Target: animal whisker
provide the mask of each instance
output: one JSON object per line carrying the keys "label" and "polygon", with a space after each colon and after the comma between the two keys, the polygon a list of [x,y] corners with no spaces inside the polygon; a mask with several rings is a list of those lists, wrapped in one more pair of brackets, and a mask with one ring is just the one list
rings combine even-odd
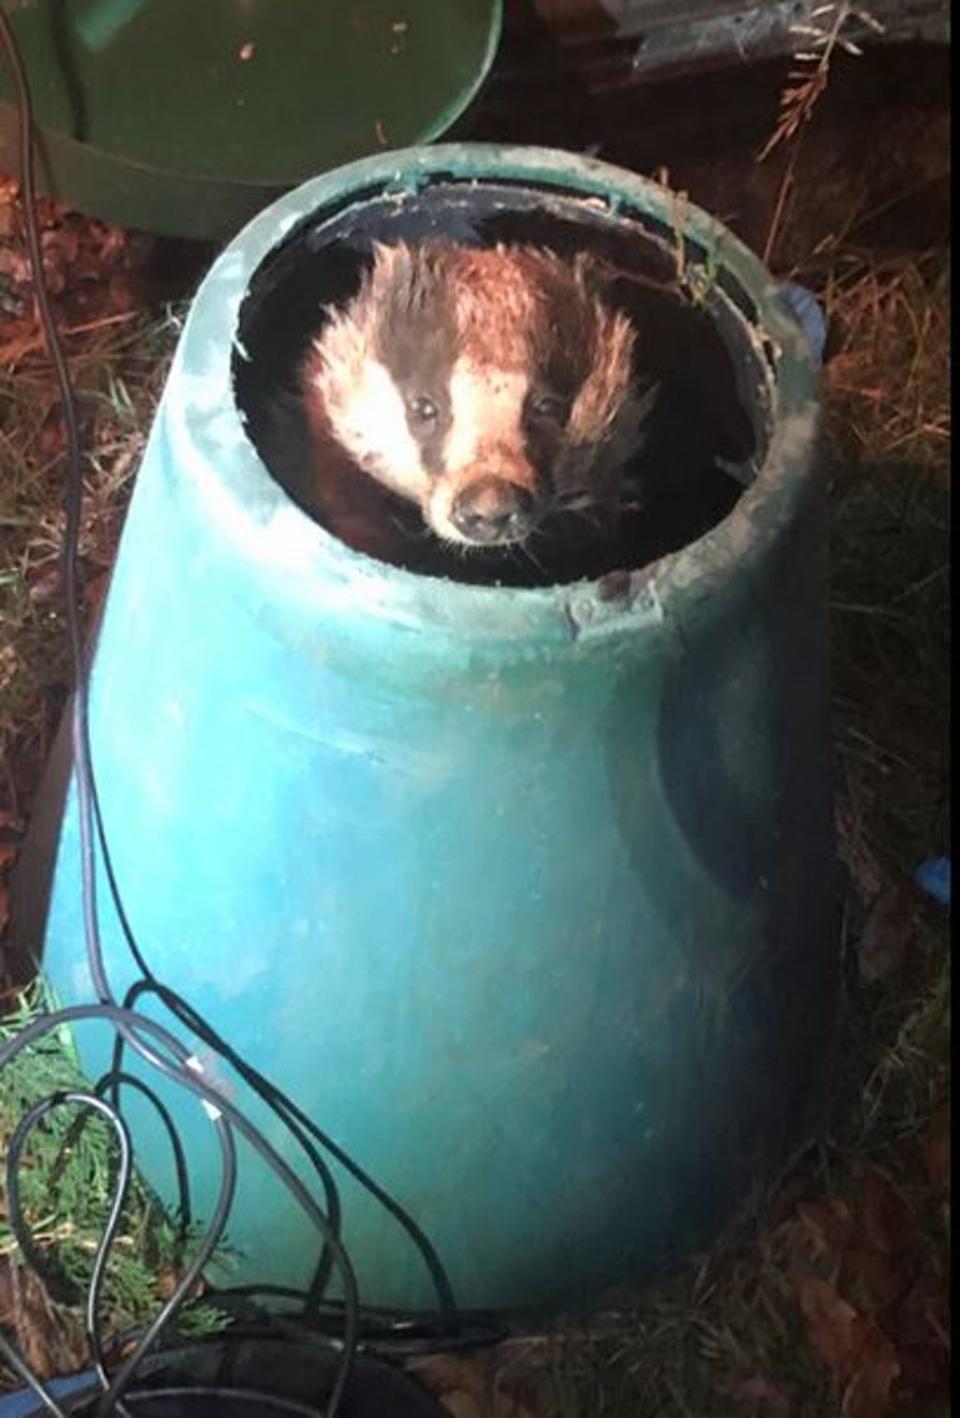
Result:
{"label": "animal whisker", "polygon": [[[336,446],[358,466],[357,477],[372,478],[407,500],[423,517],[423,532],[384,519],[407,542],[436,537],[456,563],[483,551],[526,559],[542,574],[539,525],[559,512],[577,518],[580,526],[601,532],[616,520],[617,485],[634,422],[650,401],[635,399],[634,323],[614,302],[598,259],[584,251],[569,256],[521,243],[482,247],[432,239],[421,243],[377,243],[358,290],[319,327],[300,372],[304,411],[314,447],[314,490],[318,511],[329,510],[331,531],[344,506],[331,494],[324,503],[324,451]],[[558,497],[555,491],[557,473],[576,485]]]}

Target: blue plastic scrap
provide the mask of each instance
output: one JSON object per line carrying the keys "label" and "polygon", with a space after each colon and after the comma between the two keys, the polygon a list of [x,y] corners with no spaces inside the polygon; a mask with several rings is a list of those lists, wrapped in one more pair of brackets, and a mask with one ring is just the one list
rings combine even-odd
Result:
{"label": "blue plastic scrap", "polygon": [[921,888],[943,906],[949,906],[951,895],[951,862],[948,856],[929,859],[921,864],[914,873],[914,879]]}
{"label": "blue plastic scrap", "polygon": [[820,305],[815,296],[803,286],[793,282],[785,282],[781,287],[782,295],[804,330],[815,358],[822,363],[827,337],[826,321]]}
{"label": "blue plastic scrap", "polygon": [[[25,1388],[0,1397],[0,1418],[34,1418],[41,1413],[37,1398],[31,1390]],[[97,1374],[91,1371],[85,1373],[51,1380],[45,1384],[47,1392],[55,1401],[97,1387]]]}

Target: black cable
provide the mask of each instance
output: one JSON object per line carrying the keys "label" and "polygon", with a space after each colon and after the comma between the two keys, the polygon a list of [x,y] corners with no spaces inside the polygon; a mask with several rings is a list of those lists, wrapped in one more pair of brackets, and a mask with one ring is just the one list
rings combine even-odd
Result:
{"label": "black cable", "polygon": [[[87,717],[87,678],[80,619],[77,569],[82,508],[82,448],[74,392],[45,284],[35,202],[34,125],[31,91],[17,42],[6,12],[0,7],[0,33],[17,92],[21,193],[35,297],[45,341],[57,378],[67,439],[67,468],[63,557],[68,633],[75,674],[73,734],[81,844],[82,891],[85,933],[92,965],[100,956],[96,901],[95,861],[92,847],[91,814],[92,776]],[[222,1204],[232,1198],[235,1182],[235,1150],[225,1125],[217,1128],[225,1168],[217,1212],[219,1230],[209,1232],[199,1251],[200,1267],[192,1264],[188,1271],[189,1285],[180,1284],[145,1333],[133,1357],[138,1359],[162,1328],[193,1283],[219,1241],[226,1217]],[[117,1398],[133,1376],[128,1360],[98,1407],[98,1418],[117,1410]],[[111,998],[104,978],[96,981],[102,1001]],[[61,1016],[55,1015],[42,1022],[48,1027]],[[13,1058],[20,1048],[2,1053]],[[33,1037],[29,1028],[21,1038]]]}
{"label": "black cable", "polygon": [[[67,434],[66,527],[64,537],[64,572],[69,632],[74,668],[73,732],[85,937],[94,986],[102,1003],[115,1003],[105,969],[98,922],[94,833],[99,840],[108,883],[124,936],[143,975],[183,1023],[187,1010],[194,1023],[199,1019],[189,1005],[156,981],[136,941],[119,893],[93,773],[88,714],[89,682],[78,609],[77,553],[82,506],[82,453],[75,401],[68,371],[43,280],[42,258],[35,219],[31,97],[26,77],[6,15],[0,10],[7,50],[16,70],[21,112],[22,195],[40,317],[61,390]],[[230,1060],[268,1103],[264,1089],[319,1140],[407,1231],[419,1249],[436,1289],[441,1309],[446,1312],[456,1309],[451,1287],[432,1245],[407,1212],[286,1098],[231,1050]],[[324,1185],[329,1199],[334,1187],[328,1169],[323,1169]],[[210,1037],[226,1048],[211,1029]],[[135,1050],[137,1042],[126,1039]]]}
{"label": "black cable", "polygon": [[[244,1061],[184,1000],[152,978],[134,983],[124,998],[124,1008],[131,1009],[141,993],[151,992],[156,994],[176,1018],[194,1033],[204,1043],[231,1064],[269,1106],[299,1144],[316,1171],[324,1192],[327,1215],[332,1231],[340,1237],[341,1212],[338,1189],[330,1168],[292,1116],[293,1105],[261,1075]],[[306,1310],[320,1302],[329,1279],[333,1258],[328,1245],[324,1243],[320,1259],[304,1301]],[[113,1071],[115,1076],[122,1067],[124,1039],[118,1034],[114,1044]]]}
{"label": "black cable", "polygon": [[123,1412],[118,1401],[128,1389],[144,1356],[179,1309],[194,1287],[213,1254],[225,1228],[236,1188],[236,1155],[233,1135],[229,1127],[219,1125],[222,1120],[217,1120],[216,1135],[220,1144],[222,1169],[221,1186],[212,1216],[201,1243],[188,1267],[184,1270],[176,1287],[146,1329],[129,1357],[121,1363],[97,1407],[94,1418],[110,1418],[111,1413]]}
{"label": "black cable", "polygon": [[[486,1312],[458,1311],[454,1316],[414,1315],[402,1309],[362,1307],[358,1353],[385,1358],[392,1361],[437,1352],[466,1352],[499,1343],[510,1337],[510,1326]],[[290,1286],[252,1285],[213,1289],[204,1299],[226,1314],[234,1314],[229,1333],[242,1338],[265,1338],[278,1333],[301,1342],[311,1340],[333,1345],[343,1328],[343,1306],[335,1300],[328,1300],[307,1319],[303,1319],[303,1292]],[[300,1312],[282,1311],[255,1303],[258,1296],[265,1301],[289,1300]]]}
{"label": "black cable", "polygon": [[[111,1106],[115,1114],[122,1115],[119,1103],[119,1086],[123,1084],[141,1093],[154,1107],[167,1134],[173,1155],[176,1183],[180,1199],[177,1214],[178,1221],[173,1262],[174,1269],[179,1269],[192,1222],[189,1179],[184,1151],[168,1108],[149,1086],[135,1075],[107,1073],[94,1085],[93,1092],[100,1099],[109,1087],[112,1094]],[[68,1304],[77,1304],[74,1285],[69,1294],[64,1293],[64,1277],[52,1271],[42,1253],[35,1247],[28,1226],[13,1206],[9,1219],[12,1233],[23,1256],[42,1280],[53,1296]],[[78,1144],[90,1117],[90,1110],[83,1110],[66,1130],[49,1173],[48,1187],[52,1190],[63,1171],[73,1150]],[[160,1202],[156,1201],[158,1208],[165,1209]]]}
{"label": "black cable", "polygon": [[[241,1133],[283,1182],[332,1247],[345,1294],[343,1352],[324,1418],[335,1418],[350,1373],[358,1339],[359,1307],[356,1279],[351,1264],[339,1240],[331,1233],[327,1216],[274,1147],[231,1101],[204,1081],[202,1068],[170,1031],[152,1019],[112,1004],[73,1005],[31,1021],[12,1039],[0,1046],[0,1070],[39,1038],[60,1027],[84,1020],[106,1020],[136,1043],[137,1050],[156,1070],[196,1095],[212,1119],[222,1144],[233,1150],[231,1126]],[[104,1401],[122,1392],[147,1349],[208,1262],[224,1226],[220,1213],[226,1189],[232,1195],[236,1161],[225,1155],[224,1180],[215,1218],[221,1224],[216,1232],[212,1222],[197,1256],[175,1292],[148,1328],[136,1350],[121,1367]],[[150,1047],[148,1039],[164,1047],[174,1061]],[[104,1418],[111,1411],[109,1406],[97,1411],[96,1418]]]}
{"label": "black cable", "polygon": [[189,1177],[185,1153],[170,1111],[156,1093],[140,1077],[120,1071],[112,1070],[97,1080],[94,1092],[101,1096],[108,1088],[112,1095],[112,1106],[119,1112],[119,1090],[121,1085],[132,1088],[147,1098],[157,1113],[167,1134],[173,1156],[176,1183],[179,1199],[177,1211],[179,1238],[179,1243],[184,1244],[192,1224],[192,1213]]}
{"label": "black cable", "polygon": [[[440,1310],[438,1321],[400,1315],[379,1325],[381,1332],[393,1333],[418,1322],[450,1341],[460,1328],[451,1287],[435,1250],[413,1218],[277,1087],[237,1054],[187,1003],[153,976],[130,927],[114,871],[93,772],[89,720],[89,674],[83,646],[78,575],[83,489],[83,457],[75,397],[45,285],[35,206],[33,114],[28,80],[11,26],[0,0],[0,33],[15,82],[19,109],[21,183],[26,235],[39,316],[60,392],[68,446],[63,557],[68,635],[75,673],[72,731],[79,830],[84,933],[88,960],[99,1003],[43,1015],[0,1051],[0,1067],[48,1030],[73,1021],[100,1018],[116,1029],[115,1066],[93,1095],[73,1095],[109,1118],[122,1137],[120,1114],[98,1095],[110,1086],[116,1103],[120,1081],[140,1088],[159,1109],[173,1146],[181,1197],[188,1197],[186,1163],[171,1117],[144,1083],[119,1069],[125,1044],[167,1078],[192,1092],[212,1117],[221,1152],[221,1186],[213,1218],[177,1288],[145,1331],[97,1404],[96,1418],[115,1413],[144,1355],[188,1295],[223,1235],[236,1181],[236,1157],[232,1129],[237,1129],[279,1178],[319,1230],[324,1244],[313,1283],[302,1299],[305,1317],[319,1312],[331,1265],[339,1270],[345,1299],[339,1307],[327,1306],[327,1316],[342,1320],[341,1359],[324,1411],[326,1418],[335,1418],[348,1381],[360,1331],[360,1308],[354,1272],[339,1237],[340,1205],[333,1174],[311,1140],[330,1153],[401,1224],[419,1250],[436,1289]],[[97,845],[123,935],[143,978],[128,995],[129,1005],[146,990],[156,994],[176,1019],[228,1062],[271,1109],[302,1148],[321,1181],[328,1209],[324,1212],[276,1150],[238,1108],[203,1080],[199,1061],[162,1026],[115,1001],[106,972],[97,909]],[[129,1160],[128,1151],[95,1268],[91,1346],[102,1379],[103,1341],[96,1328],[95,1311],[102,1269],[122,1205]],[[50,1412],[61,1412],[21,1362],[14,1365]],[[31,1109],[30,1126],[64,1098]],[[180,1217],[190,1216],[187,1198]]]}
{"label": "black cable", "polygon": [[131,1147],[128,1129],[117,1111],[95,1095],[77,1090],[56,1092],[33,1105],[21,1118],[9,1141],[6,1162],[6,1202],[10,1224],[22,1252],[29,1257],[33,1249],[32,1235],[27,1245],[28,1232],[21,1203],[19,1166],[21,1154],[34,1128],[51,1112],[63,1106],[81,1106],[86,1113],[95,1112],[108,1121],[116,1135],[119,1151],[118,1175],[108,1217],[96,1253],[85,1305],[85,1333],[93,1363],[104,1388],[108,1386],[98,1325],[96,1318],[106,1260],[115,1237],[129,1189],[132,1172]]}
{"label": "black cable", "polygon": [[[339,1200],[335,1182],[326,1164],[302,1134],[306,1133],[335,1158],[398,1222],[411,1238],[423,1261],[436,1292],[440,1314],[448,1317],[456,1313],[457,1307],[451,1286],[441,1261],[429,1239],[411,1215],[371,1177],[326,1133],[280,1089],[238,1054],[181,996],[148,973],[146,978],[133,984],[125,997],[124,1007],[132,1007],[139,995],[148,991],[156,994],[178,1020],[236,1070],[296,1138],[319,1173],[327,1196],[331,1223],[339,1222]],[[308,1308],[318,1302],[316,1276],[303,1301]],[[118,1038],[114,1056],[114,1068],[118,1067],[122,1056],[122,1040]]]}
{"label": "black cable", "polygon": [[[313,1137],[402,1226],[420,1254],[436,1292],[439,1312],[449,1317],[458,1309],[449,1279],[433,1245],[411,1215],[304,1112],[288,1096],[233,1049],[183,998],[156,978],[142,952],[125,907],[106,838],[100,802],[94,782],[93,799],[97,833],[108,884],[121,932],[142,977],[128,992],[123,1004],[130,1008],[139,994],[151,989],[176,1019],[231,1065],[295,1137],[320,1176],[327,1202],[328,1214],[339,1235],[340,1208],[337,1187],[329,1168],[301,1133],[300,1128]],[[325,1250],[303,1302],[308,1309],[323,1295],[330,1269],[330,1259]],[[123,1040],[118,1037],[114,1053],[113,1069],[121,1067]]]}
{"label": "black cable", "polygon": [[[88,959],[102,1010],[112,1006],[112,996],[104,967],[97,912],[96,869],[93,826],[96,801],[89,736],[88,703],[89,686],[80,619],[77,569],[82,508],[82,447],[73,387],[46,290],[35,205],[33,108],[28,79],[8,17],[0,7],[0,31],[17,90],[20,137],[21,187],[28,247],[39,315],[60,391],[67,438],[67,469],[63,555],[68,631],[74,665],[73,742],[80,837],[83,914]],[[135,1030],[129,1029],[127,1012],[111,1009],[115,1024],[132,1048],[173,1080],[187,1086],[213,1109],[224,1165],[220,1197],[204,1242],[176,1289],[160,1311],[98,1405],[97,1418],[108,1418],[146,1351],[196,1281],[216,1247],[224,1229],[235,1186],[235,1149],[224,1116],[220,1096],[187,1076],[193,1058],[177,1047],[171,1035],[164,1040],[178,1062],[173,1064],[145,1048]],[[327,1407],[328,1418],[335,1418],[349,1374],[356,1342],[358,1295],[352,1268],[336,1237],[328,1234],[326,1220],[294,1174],[244,1118],[241,1130],[278,1172],[320,1228],[337,1261],[348,1302],[342,1359]],[[14,1043],[20,1046],[51,1026],[48,1018],[42,1031],[29,1027]],[[0,1065],[19,1051],[19,1047],[3,1049]],[[64,1023],[71,1011],[61,1011],[55,1018]],[[86,1010],[75,1018],[91,1017]]]}
{"label": "black cable", "polygon": [[[197,1023],[203,1024],[209,1045],[221,1052],[270,1106],[282,1108],[312,1134],[405,1229],[420,1252],[432,1280],[442,1313],[451,1313],[457,1308],[449,1281],[429,1239],[404,1208],[273,1085],[237,1055],[196,1015],[189,1005],[157,981],[141,951],[124,908],[106,838],[102,812],[92,770],[88,710],[89,683],[78,609],[77,556],[82,507],[82,451],[76,405],[68,370],[43,279],[42,255],[35,220],[33,113],[28,81],[7,16],[0,10],[4,41],[16,80],[20,113],[20,156],[22,193],[29,250],[41,321],[61,392],[67,436],[66,524],[64,538],[64,566],[69,634],[75,674],[73,734],[82,866],[85,932],[95,986],[102,1002],[114,1002],[104,968],[97,918],[97,896],[93,833],[99,840],[107,882],[122,931],[141,973],[180,1021],[199,1033]],[[329,1201],[335,1189],[328,1168],[321,1173]],[[310,1295],[318,1289],[316,1277]],[[315,1153],[310,1160],[317,1166]]]}
{"label": "black cable", "polygon": [[[257,1418],[268,1418],[271,1412],[276,1413],[279,1418],[322,1418],[317,1409],[297,1401],[246,1389],[221,1386],[182,1386],[141,1389],[130,1395],[128,1401],[134,1406],[138,1403],[152,1400],[175,1399],[181,1402],[200,1401],[208,1405],[212,1402],[241,1402],[250,1405]],[[201,1410],[201,1414],[208,1414],[211,1410],[208,1406]]]}
{"label": "black cable", "polygon": [[[118,1401],[134,1376],[135,1369],[195,1285],[220,1240],[233,1199],[236,1182],[236,1155],[232,1132],[208,1099],[203,1100],[214,1117],[222,1162],[221,1185],[214,1212],[197,1251],[174,1290],[140,1338],[134,1350],[109,1385],[101,1363],[103,1349],[96,1313],[103,1266],[118,1223],[130,1175],[130,1150],[125,1127],[109,1105],[95,1095],[77,1092],[52,1095],[29,1110],[15,1131],[8,1150],[6,1182],[10,1213],[22,1240],[25,1229],[19,1195],[19,1158],[31,1128],[50,1110],[68,1100],[103,1113],[116,1126],[121,1143],[121,1170],[108,1223],[98,1249],[88,1295],[87,1324],[92,1354],[105,1391],[97,1410],[97,1418],[124,1411]],[[76,1018],[109,1018],[119,1027],[117,1015],[125,1013],[112,1005],[75,1006],[37,1018],[0,1049],[0,1069],[39,1038]],[[175,1053],[183,1047],[158,1025],[152,1032]],[[128,1026],[149,1027],[153,1022],[130,1015],[122,1022]]]}
{"label": "black cable", "polygon": [[[96,906],[96,870],[92,828],[94,792],[87,717],[88,683],[80,623],[77,566],[82,504],[82,454],[79,426],[72,386],[43,279],[42,254],[36,225],[32,102],[26,75],[7,14],[0,8],[0,31],[17,88],[19,109],[21,181],[27,238],[39,314],[60,390],[67,437],[68,468],[64,552],[68,630],[75,674],[73,741],[80,830],[84,923],[88,955],[101,1005],[96,1010],[64,1011],[37,1020],[0,1052],[0,1067],[37,1037],[71,1018],[111,1017],[132,1047],[174,1081],[185,1084],[213,1109],[224,1165],[220,1196],[213,1221],[190,1267],[98,1404],[97,1418],[106,1418],[133,1377],[138,1362],[194,1284],[222,1236],[235,1184],[235,1151],[217,1094],[188,1077],[189,1055],[168,1035],[164,1042],[178,1061],[173,1064],[146,1049],[135,1031],[127,1026],[137,1018],[111,1005],[111,994],[103,965]],[[358,1299],[352,1270],[338,1243],[334,1247],[353,1310],[353,1324],[347,1324],[343,1359],[328,1405],[328,1418],[334,1418],[350,1371]],[[295,1185],[291,1188],[323,1232],[325,1219],[296,1179],[264,1140],[256,1137],[253,1144]],[[30,1375],[29,1383],[38,1393],[43,1390]],[[249,1138],[254,1130],[244,1121],[244,1131]],[[52,1402],[43,1394],[48,1409]]]}

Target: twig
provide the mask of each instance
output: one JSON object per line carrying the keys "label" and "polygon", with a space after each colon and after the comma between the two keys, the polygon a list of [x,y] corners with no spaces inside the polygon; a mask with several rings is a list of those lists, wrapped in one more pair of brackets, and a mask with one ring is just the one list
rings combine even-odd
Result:
{"label": "twig", "polygon": [[[33,333],[13,340],[0,349],[0,366],[12,369],[16,363],[26,355],[44,349],[44,340],[37,326]],[[102,329],[129,322],[137,317],[139,312],[131,310],[104,317],[77,325],[64,328],[61,332],[61,336],[70,337],[93,333]]]}

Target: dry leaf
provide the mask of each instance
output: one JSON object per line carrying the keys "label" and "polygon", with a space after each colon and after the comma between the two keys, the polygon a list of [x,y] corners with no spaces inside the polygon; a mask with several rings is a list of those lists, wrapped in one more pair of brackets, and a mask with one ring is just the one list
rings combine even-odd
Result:
{"label": "dry leaf", "polygon": [[490,1418],[537,1418],[535,1411],[527,1406],[505,1389],[498,1388],[493,1395],[493,1403],[490,1413]]}
{"label": "dry leaf", "polygon": [[884,1175],[871,1168],[864,1176],[863,1191],[862,1225],[865,1242],[874,1249],[890,1255],[897,1247],[909,1227],[909,1218],[905,1206]]}
{"label": "dry leaf", "polygon": [[799,1276],[794,1278],[800,1307],[806,1321],[811,1345],[844,1388],[842,1412],[845,1418],[883,1418],[888,1411],[894,1384],[900,1373],[900,1362],[895,1348],[874,1319],[861,1316],[856,1309],[840,1296],[834,1286],[816,1276]]}
{"label": "dry leaf", "polygon": [[[409,1369],[450,1411],[456,1413],[458,1418],[482,1418],[482,1405],[486,1384],[486,1374],[479,1356],[464,1357],[457,1355],[433,1355],[410,1364]],[[469,1402],[474,1404],[474,1412],[470,1414],[469,1408],[464,1406]]]}
{"label": "dry leaf", "polygon": [[853,1237],[854,1223],[848,1208],[844,1202],[834,1197],[822,1201],[798,1203],[796,1210],[813,1244],[814,1254],[836,1263]]}
{"label": "dry leaf", "polygon": [[950,1320],[945,1283],[940,1276],[928,1273],[913,1285],[897,1309],[894,1334],[902,1367],[903,1380],[914,1393],[948,1394],[950,1375]]}
{"label": "dry leaf", "polygon": [[930,1182],[949,1190],[950,1178],[950,1155],[951,1151],[949,1114],[941,1114],[934,1124],[923,1146],[924,1163]]}
{"label": "dry leaf", "polygon": [[110,579],[109,572],[103,572],[89,579],[84,589],[84,601],[87,612],[95,612],[99,609],[104,597]]}
{"label": "dry leaf", "polygon": [[[873,901],[884,885],[884,873],[874,853],[867,843],[853,803],[846,794],[838,794],[836,810],[836,821],[839,851],[849,870],[861,902]],[[844,361],[845,355],[837,354],[830,363],[831,372]]]}
{"label": "dry leaf", "polygon": [[59,562],[54,562],[46,569],[31,577],[29,583],[29,594],[31,599],[35,604],[42,605],[48,604],[60,596],[63,589],[63,573]]}
{"label": "dry leaf", "polygon": [[[6,841],[0,834],[0,937],[4,932],[9,922],[10,906],[9,889],[3,878],[15,861],[19,852],[19,843],[15,841]],[[18,833],[21,825],[19,821],[12,813],[0,810],[0,829]],[[0,1294],[0,1305],[2,1305],[2,1294]]]}
{"label": "dry leaf", "polygon": [[844,1255],[842,1271],[842,1281],[844,1289],[860,1310],[872,1313],[886,1309],[896,1299],[901,1287],[898,1275],[887,1254],[865,1246],[850,1247]]}
{"label": "dry leaf", "polygon": [[903,891],[898,886],[888,886],[880,892],[869,911],[857,948],[859,975],[864,984],[876,983],[891,974],[900,963],[913,933],[913,914],[911,904]]}
{"label": "dry leaf", "polygon": [[794,1276],[794,1281],[801,1311],[807,1323],[808,1334],[812,1347],[841,1382],[849,1381],[855,1370],[856,1356],[862,1336],[862,1323],[857,1311],[840,1296],[833,1285],[817,1276]]}
{"label": "dry leaf", "polygon": [[438,1355],[416,1360],[408,1366],[409,1370],[437,1399],[446,1412],[454,1418],[538,1418],[537,1413],[518,1398],[512,1390],[513,1386],[498,1371],[501,1360],[496,1350],[466,1356]]}
{"label": "dry leaf", "polygon": [[33,1372],[42,1380],[79,1370],[86,1358],[86,1345],[80,1321],[72,1312],[51,1302],[39,1278],[29,1271],[11,1264],[8,1258],[3,1259],[3,1284],[0,1288],[0,1310],[4,1327],[13,1330],[13,1338],[20,1355]]}
{"label": "dry leaf", "polygon": [[484,1414],[475,1397],[462,1390],[450,1389],[438,1397],[441,1408],[453,1418],[484,1418]]}
{"label": "dry leaf", "polygon": [[900,1374],[901,1366],[894,1346],[875,1322],[869,1322],[861,1337],[857,1360],[857,1368],[844,1393],[842,1408],[843,1418],[882,1418],[890,1409],[893,1386]]}
{"label": "dry leaf", "polygon": [[5,690],[12,684],[20,668],[20,658],[12,645],[0,646],[0,690]]}
{"label": "dry leaf", "polygon": [[62,416],[55,412],[47,418],[37,438],[37,450],[43,458],[48,458],[58,454],[66,447],[66,427]]}
{"label": "dry leaf", "polygon": [[752,1418],[791,1418],[791,1410],[789,1401],[783,1390],[763,1375],[756,1375],[737,1386],[733,1393],[733,1397],[741,1402],[745,1414]]}

